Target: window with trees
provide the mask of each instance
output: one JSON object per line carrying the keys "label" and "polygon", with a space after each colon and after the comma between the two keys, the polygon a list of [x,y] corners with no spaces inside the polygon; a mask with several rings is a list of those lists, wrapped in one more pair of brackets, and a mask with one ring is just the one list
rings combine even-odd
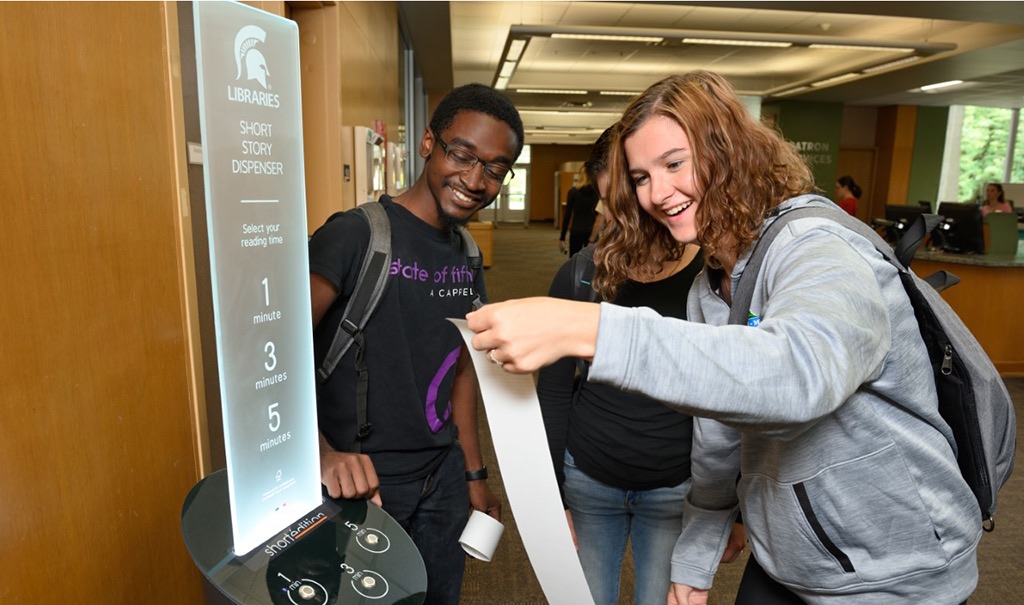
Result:
{"label": "window with trees", "polygon": [[1020,121],[1020,109],[1011,109],[971,106],[952,106],[950,112],[940,197],[945,200],[982,201],[986,184],[991,182],[1008,183],[1024,183],[1024,132]]}

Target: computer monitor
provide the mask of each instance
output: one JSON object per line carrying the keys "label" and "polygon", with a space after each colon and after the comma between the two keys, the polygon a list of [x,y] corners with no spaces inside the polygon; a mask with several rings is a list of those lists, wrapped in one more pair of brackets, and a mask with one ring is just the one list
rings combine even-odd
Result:
{"label": "computer monitor", "polygon": [[919,205],[915,206],[894,204],[887,204],[885,207],[885,219],[893,223],[895,228],[902,234],[918,217],[926,212],[924,208]]}
{"label": "computer monitor", "polygon": [[922,206],[912,206],[900,204],[886,204],[884,219],[877,218],[872,221],[872,226],[876,228],[884,228],[884,237],[891,244],[895,245],[902,237],[917,218],[926,212]]}
{"label": "computer monitor", "polygon": [[966,254],[984,252],[983,222],[980,207],[972,203],[941,202],[938,209],[938,214],[943,216],[943,222],[935,229],[934,234],[938,234],[943,250],[947,252]]}

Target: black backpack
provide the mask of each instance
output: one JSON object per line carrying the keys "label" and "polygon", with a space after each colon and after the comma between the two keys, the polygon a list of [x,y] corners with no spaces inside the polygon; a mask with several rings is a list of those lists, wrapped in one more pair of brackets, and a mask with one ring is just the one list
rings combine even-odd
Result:
{"label": "black backpack", "polygon": [[900,278],[914,309],[922,336],[930,357],[939,403],[939,413],[953,431],[953,447],[961,473],[973,492],[980,506],[983,526],[986,531],[993,531],[997,494],[1012,473],[1015,453],[1016,429],[1014,406],[1002,378],[976,339],[938,292],[960,281],[944,270],[923,279],[908,269],[914,254],[925,237],[943,218],[935,215],[922,215],[913,223],[894,249],[870,227],[836,207],[808,207],[782,212],[761,236],[737,285],[730,314],[730,324],[746,325],[756,278],[766,253],[776,235],[790,220],[808,217],[820,217],[832,220],[868,239],[899,272]]}
{"label": "black backpack", "polygon": [[[347,301],[343,316],[326,355],[317,370],[316,381],[318,387],[328,379],[346,352],[354,343],[357,348],[355,363],[358,376],[356,399],[357,407],[358,428],[352,452],[360,452],[362,442],[372,431],[372,424],[366,421],[368,372],[363,358],[364,350],[363,329],[379,303],[386,285],[391,258],[391,236],[390,223],[384,206],[377,202],[368,202],[348,211],[336,212],[327,219],[326,224],[344,212],[355,212],[368,222],[370,229],[370,239],[352,295]],[[466,227],[458,226],[455,231],[460,235],[470,270],[476,275],[482,266],[482,257],[478,246]],[[476,309],[482,304],[479,297],[472,302]]]}

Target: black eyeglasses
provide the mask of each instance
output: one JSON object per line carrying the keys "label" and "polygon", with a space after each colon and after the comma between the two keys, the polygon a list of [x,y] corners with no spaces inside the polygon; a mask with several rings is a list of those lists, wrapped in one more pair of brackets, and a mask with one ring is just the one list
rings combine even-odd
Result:
{"label": "black eyeglasses", "polygon": [[482,165],[485,178],[499,185],[507,185],[514,176],[513,170],[509,167],[499,164],[486,162],[477,156],[464,149],[457,147],[451,147],[446,143],[435,133],[435,137],[445,154],[447,161],[464,172],[472,169],[478,164]]}

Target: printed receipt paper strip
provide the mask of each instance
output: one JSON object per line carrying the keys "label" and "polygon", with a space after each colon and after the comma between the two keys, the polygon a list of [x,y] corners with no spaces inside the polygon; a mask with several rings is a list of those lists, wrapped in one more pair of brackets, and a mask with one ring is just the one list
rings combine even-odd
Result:
{"label": "printed receipt paper strip", "polygon": [[470,344],[474,334],[467,328],[464,320],[450,319],[459,329],[469,349],[476,372],[505,489],[524,545],[544,594],[551,605],[594,605],[573,544],[557,487],[539,404],[532,376],[507,373],[486,358],[485,352],[474,350]]}

